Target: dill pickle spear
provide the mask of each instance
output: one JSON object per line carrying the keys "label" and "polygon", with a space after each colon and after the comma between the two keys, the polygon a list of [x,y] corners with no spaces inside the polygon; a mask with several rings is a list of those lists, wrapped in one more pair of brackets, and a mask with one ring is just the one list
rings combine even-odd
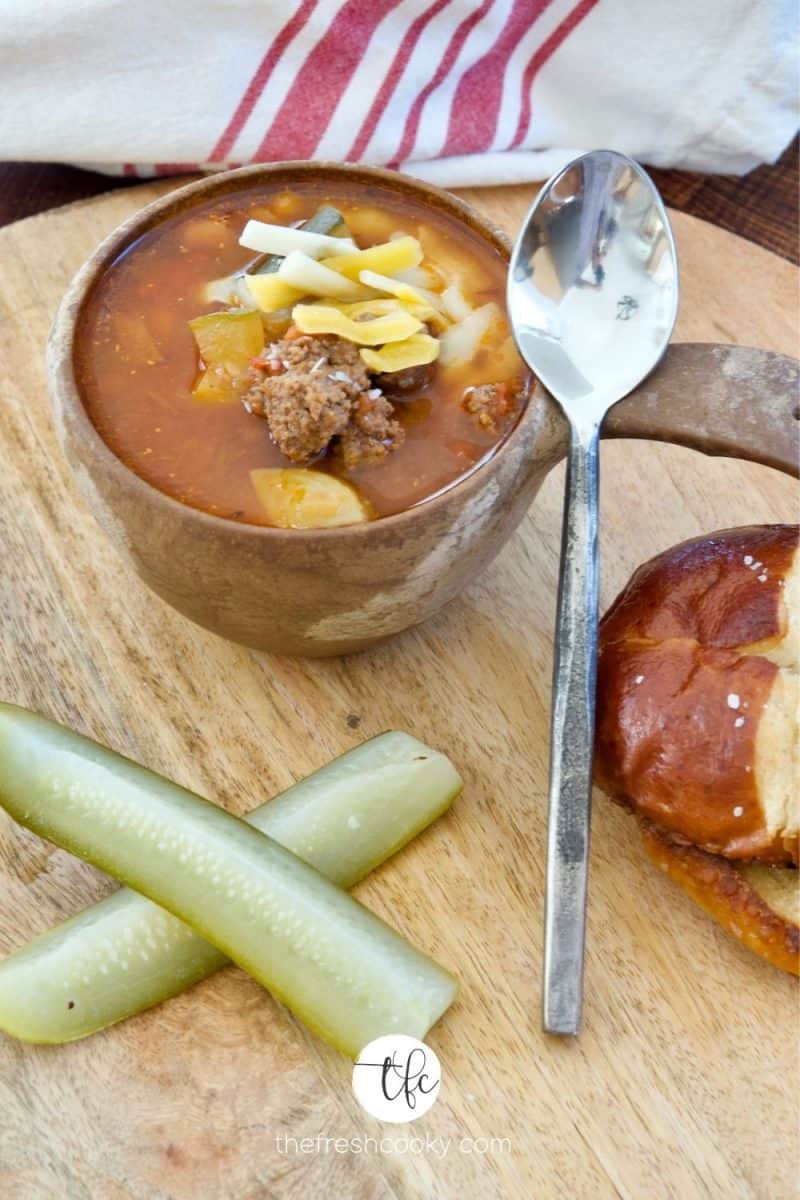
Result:
{"label": "dill pickle spear", "polygon": [[[224,955],[183,922],[131,889],[123,888],[33,940],[0,962],[0,1029],[23,1040],[60,1043],[81,1038],[174,996],[229,962]],[[354,748],[248,815],[247,820],[341,886],[351,887],[445,811],[461,788],[461,780],[447,757],[402,732],[389,732]]]}
{"label": "dill pickle spear", "polygon": [[143,895],[124,889],[39,938],[0,964],[0,1028],[26,1040],[60,1042],[79,1037],[170,996],[233,959],[288,1005],[310,1027],[352,1057],[373,1037],[395,1030],[422,1037],[452,1001],[457,987],[453,977],[305,862],[278,844],[278,838],[341,884],[354,882],[442,811],[461,787],[450,761],[405,734],[389,734],[362,745],[251,815],[250,820],[273,834],[272,838],[184,789],[81,736],[15,706],[0,704],[0,804],[20,823],[125,882]]}

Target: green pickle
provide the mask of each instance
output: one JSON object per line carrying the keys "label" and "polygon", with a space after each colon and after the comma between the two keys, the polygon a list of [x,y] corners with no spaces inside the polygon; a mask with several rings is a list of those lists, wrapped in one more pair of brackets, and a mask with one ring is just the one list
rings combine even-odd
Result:
{"label": "green pickle", "polygon": [[448,758],[406,734],[390,732],[358,746],[249,815],[247,823],[158,775],[77,734],[15,706],[0,703],[0,804],[20,823],[130,885],[41,936],[0,963],[0,1029],[31,1042],[63,1042],[83,1037],[182,991],[232,959],[262,983],[312,1029],[353,1058],[372,1038],[395,1031],[422,1037],[452,1002],[458,986],[452,976],[340,889],[354,884],[444,811],[461,789],[461,780]]}

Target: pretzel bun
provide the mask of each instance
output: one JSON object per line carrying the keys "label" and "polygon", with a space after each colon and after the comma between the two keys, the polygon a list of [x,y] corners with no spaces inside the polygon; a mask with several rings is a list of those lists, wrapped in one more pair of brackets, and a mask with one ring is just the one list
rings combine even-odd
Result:
{"label": "pretzel bun", "polygon": [[639,568],[600,624],[595,779],[605,791],[678,841],[726,858],[774,864],[797,864],[800,811],[798,731],[800,636],[800,526],[774,525],[730,529],[677,545]]}
{"label": "pretzel bun", "polygon": [[645,850],[655,865],[683,888],[688,895],[742,944],[778,968],[796,975],[800,974],[800,894],[797,869],[733,861],[678,842],[650,822],[640,821]]}

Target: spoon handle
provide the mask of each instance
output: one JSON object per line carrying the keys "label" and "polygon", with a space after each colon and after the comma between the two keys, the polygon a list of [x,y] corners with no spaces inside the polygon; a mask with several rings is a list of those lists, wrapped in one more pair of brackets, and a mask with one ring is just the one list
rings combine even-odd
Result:
{"label": "spoon handle", "polygon": [[597,654],[598,564],[599,424],[571,425],[566,485],[556,629],[552,708],[545,927],[543,1029],[552,1034],[577,1034],[580,1027],[582,996]]}

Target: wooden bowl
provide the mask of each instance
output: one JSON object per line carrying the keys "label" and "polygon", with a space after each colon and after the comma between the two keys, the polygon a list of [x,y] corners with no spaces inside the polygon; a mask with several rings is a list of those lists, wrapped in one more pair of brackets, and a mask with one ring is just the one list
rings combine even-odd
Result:
{"label": "wooden bowl", "polygon": [[[413,196],[473,230],[507,258],[510,250],[506,236],[455,196],[394,172],[358,166],[299,162],[254,166],[205,178],[152,203],[124,223],[102,243],[73,280],[57,313],[47,350],[50,387],[61,444],[90,507],[120,553],[159,596],[192,620],[220,635],[249,646],[283,655],[335,656],[366,648],[427,619],[456,595],[502,548],[532,501],[546,473],[566,452],[566,427],[552,400],[537,387],[513,431],[490,459],[451,487],[412,509],[362,525],[314,531],[282,530],[230,521],[184,505],[149,485],[119,460],[102,439],[87,414],[75,380],[72,354],[81,309],[96,280],[125,248],[161,220],[209,199],[263,183],[289,185],[305,178],[353,182]],[[763,444],[763,427],[749,439],[702,405],[702,378],[694,378],[687,401],[665,417],[643,391],[618,406],[608,423],[610,436],[649,436],[682,442],[715,453],[732,453],[781,465]],[[779,430],[777,459],[787,454]],[[676,347],[671,351],[708,351],[707,347]],[[722,354],[736,354],[736,348],[719,348]]]}

